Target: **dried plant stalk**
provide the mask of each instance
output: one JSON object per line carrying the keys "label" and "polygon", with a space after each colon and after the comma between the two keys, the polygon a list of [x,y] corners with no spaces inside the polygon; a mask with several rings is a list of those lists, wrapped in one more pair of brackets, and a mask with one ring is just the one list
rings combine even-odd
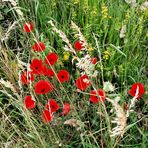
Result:
{"label": "dried plant stalk", "polygon": [[60,36],[58,37],[62,37],[60,38],[68,45],[65,45],[64,50],[67,51],[71,52],[75,54],[76,54],[76,53],[71,44],[65,33],[60,30],[56,28],[52,21],[47,22],[52,26],[52,30],[58,34]]}
{"label": "dried plant stalk", "polygon": [[76,30],[78,33],[77,35],[76,33],[76,38],[77,36],[82,43],[82,46],[85,48],[82,50],[86,50],[88,47],[88,45],[85,38],[81,32],[79,27],[72,21],[71,22],[71,28]]}
{"label": "dried plant stalk", "polygon": [[117,116],[113,119],[115,120],[112,120],[112,123],[116,123],[118,125],[112,129],[111,134],[110,136],[113,137],[119,136],[123,136],[124,132],[125,134],[125,130],[127,123],[127,118],[125,113],[122,107],[115,101],[108,98],[105,98],[110,102],[111,102],[114,107],[116,115]]}

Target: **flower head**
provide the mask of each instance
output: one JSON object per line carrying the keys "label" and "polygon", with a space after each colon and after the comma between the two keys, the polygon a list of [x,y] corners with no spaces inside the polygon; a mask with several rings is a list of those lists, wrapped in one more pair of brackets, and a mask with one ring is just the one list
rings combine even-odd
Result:
{"label": "flower head", "polygon": [[[129,93],[130,95],[133,96],[133,97],[137,95],[137,99],[140,99],[142,96],[144,94],[145,90],[144,90],[144,85],[140,83],[136,83],[132,85],[132,87],[131,90],[129,90]],[[138,91],[138,92],[137,92]],[[136,94],[137,93],[137,94]]]}
{"label": "flower head", "polygon": [[52,78],[54,75],[54,71],[51,69],[50,69],[43,65],[42,70],[42,74],[49,77],[50,78]]}
{"label": "flower head", "polygon": [[52,113],[48,110],[43,110],[42,114],[42,118],[44,123],[47,123],[53,120],[54,117]]}
{"label": "flower head", "polygon": [[26,22],[23,26],[23,28],[24,32],[29,33],[33,30],[33,24],[29,22]]}
{"label": "flower head", "polygon": [[24,102],[26,109],[32,109],[36,107],[36,104],[32,97],[33,96],[27,96],[24,98]]}
{"label": "flower head", "polygon": [[45,61],[45,63],[48,65],[54,65],[57,60],[58,60],[58,56],[54,53],[50,53],[46,56]]}
{"label": "flower head", "polygon": [[62,115],[66,116],[70,111],[70,104],[69,103],[65,103],[63,107]]}
{"label": "flower head", "polygon": [[108,82],[103,82],[103,90],[106,92],[112,92],[116,89],[115,88],[111,82],[107,81]]}
{"label": "flower head", "polygon": [[42,66],[42,60],[36,59],[34,59],[31,61],[30,68],[31,69],[33,73],[38,75],[41,74],[42,70],[43,66],[42,68],[43,64]]}
{"label": "flower head", "polygon": [[66,81],[67,83],[69,81],[70,77],[69,72],[65,70],[60,70],[57,75],[58,79],[58,81],[62,83]]}
{"label": "flower head", "polygon": [[83,91],[83,90],[87,89],[90,85],[91,84],[89,79],[87,75],[84,75],[80,77],[76,80],[76,85],[78,88],[79,89]]}
{"label": "flower head", "polygon": [[54,88],[53,85],[49,82],[45,80],[41,80],[34,85],[36,95],[37,94],[47,94],[49,92],[53,91]]}
{"label": "flower head", "polygon": [[98,91],[97,89],[97,93],[95,90],[91,90],[90,93],[90,102],[94,103],[103,102],[105,101],[106,97],[104,90],[100,89]]}
{"label": "flower head", "polygon": [[44,44],[45,43],[38,41],[40,42],[35,43],[32,47],[32,49],[38,52],[41,52],[45,50],[46,48]]}
{"label": "flower head", "polygon": [[34,81],[34,76],[32,72],[28,72],[26,71],[22,73],[21,76],[21,80],[22,84],[28,84],[30,82]]}
{"label": "flower head", "polygon": [[83,49],[83,43],[79,42],[81,41],[76,41],[74,44],[74,48],[79,51],[82,49]]}
{"label": "flower head", "polygon": [[96,64],[97,60],[97,58],[95,57],[93,58],[91,58],[91,60],[92,64]]}
{"label": "flower head", "polygon": [[63,59],[65,61],[67,61],[69,59],[70,53],[68,52],[64,52]]}
{"label": "flower head", "polygon": [[49,103],[44,106],[48,109],[48,110],[52,112],[56,112],[59,108],[59,106],[56,101],[57,100],[51,99],[47,102]]}

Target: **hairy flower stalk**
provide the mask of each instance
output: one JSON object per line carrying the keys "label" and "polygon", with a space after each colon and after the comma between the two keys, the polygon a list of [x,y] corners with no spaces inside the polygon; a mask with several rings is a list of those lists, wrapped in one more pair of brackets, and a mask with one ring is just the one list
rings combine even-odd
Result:
{"label": "hairy flower stalk", "polygon": [[129,105],[126,115],[126,117],[129,117],[129,113],[134,111],[131,109],[134,107],[136,102],[137,102],[137,97],[139,93],[139,87],[137,85],[136,93],[134,97],[132,99]]}
{"label": "hairy flower stalk", "polygon": [[111,102],[114,107],[116,115],[117,116],[113,119],[115,120],[112,120],[112,123],[116,123],[118,125],[112,129],[111,134],[110,136],[113,137],[119,136],[123,136],[124,132],[125,134],[125,130],[127,123],[127,118],[125,113],[122,107],[115,101],[108,98],[105,98],[110,102]]}
{"label": "hairy flower stalk", "polygon": [[56,28],[52,21],[47,22],[50,23],[52,27],[52,30],[58,34],[61,39],[68,45],[65,45],[64,50],[67,51],[72,52],[74,55],[72,60],[72,64],[75,59],[77,61],[76,66],[78,68],[82,71],[81,74],[86,74],[91,77],[96,77],[98,73],[95,69],[95,63],[94,65],[91,61],[91,58],[89,54],[88,55],[87,47],[87,43],[84,36],[82,34],[79,27],[73,22],[71,22],[71,27],[77,31],[79,33],[77,34],[76,34],[79,39],[83,44],[83,46],[87,53],[86,53],[84,57],[80,58],[77,55],[69,40],[65,34],[60,30]]}
{"label": "hairy flower stalk", "polygon": [[77,59],[78,63],[76,63],[76,67],[80,69],[81,71],[82,69],[82,73],[80,74],[85,74],[91,77],[96,77],[98,73],[95,69],[95,65],[91,62],[91,58],[90,55],[85,55],[84,57],[80,58]]}
{"label": "hairy flower stalk", "polygon": [[52,21],[47,22],[52,26],[52,30],[58,34],[60,36],[58,37],[62,37],[61,38],[67,45],[64,46],[64,50],[67,51],[71,52],[75,54],[76,54],[76,53],[71,44],[64,32],[63,32],[55,27],[55,26]]}
{"label": "hairy flower stalk", "polygon": [[87,50],[88,49],[88,45],[86,40],[82,33],[81,32],[79,27],[72,21],[71,22],[71,28],[77,31],[79,33],[75,34],[76,38],[77,36],[81,42],[83,47],[85,47],[81,50]]}

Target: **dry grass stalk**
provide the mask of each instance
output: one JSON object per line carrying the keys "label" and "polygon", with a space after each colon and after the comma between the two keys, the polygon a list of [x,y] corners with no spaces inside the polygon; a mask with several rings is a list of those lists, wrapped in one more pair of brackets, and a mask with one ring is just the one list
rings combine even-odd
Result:
{"label": "dry grass stalk", "polygon": [[79,33],[75,35],[77,36],[75,37],[78,37],[80,41],[81,41],[84,48],[83,50],[86,50],[88,47],[88,45],[85,38],[81,32],[79,27],[72,21],[71,20],[71,25],[72,29],[74,29]]}
{"label": "dry grass stalk", "polygon": [[0,83],[6,87],[7,88],[9,88],[12,92],[16,93],[16,91],[12,83],[11,85],[11,82],[7,81],[6,81],[1,78],[0,81]]}
{"label": "dry grass stalk", "polygon": [[16,0],[2,0],[2,2],[10,2],[14,9],[18,15],[18,16],[23,17],[23,13],[18,6],[18,4]]}
{"label": "dry grass stalk", "polygon": [[125,134],[125,130],[127,123],[127,118],[125,113],[122,107],[115,101],[108,98],[105,98],[110,102],[111,102],[114,107],[116,115],[117,116],[113,119],[115,120],[112,120],[112,123],[116,123],[118,125],[112,129],[111,134],[110,136],[113,137],[119,136],[123,136],[124,132]]}
{"label": "dry grass stalk", "polygon": [[4,35],[5,36],[1,39],[2,43],[3,41],[7,41],[9,37],[12,30],[16,29],[17,24],[16,20],[14,23],[13,21],[13,24],[9,27],[7,31]]}
{"label": "dry grass stalk", "polygon": [[71,52],[75,54],[76,54],[76,53],[71,44],[65,33],[60,30],[56,28],[52,21],[47,22],[52,26],[53,31],[57,33],[59,36],[60,38],[61,36],[61,39],[68,45],[65,45],[64,50],[67,51]]}
{"label": "dry grass stalk", "polygon": [[137,101],[137,97],[139,93],[139,87],[137,86],[136,92],[134,97],[132,98],[127,111],[126,116],[129,117],[130,112],[133,112],[132,108],[134,107]]}
{"label": "dry grass stalk", "polygon": [[85,74],[91,77],[96,77],[98,73],[95,69],[95,63],[94,65],[91,61],[91,59],[90,55],[86,54],[85,56],[81,58],[77,58],[78,63],[77,61],[76,66],[76,67],[80,69],[81,70],[83,70],[82,74],[81,72],[82,75]]}

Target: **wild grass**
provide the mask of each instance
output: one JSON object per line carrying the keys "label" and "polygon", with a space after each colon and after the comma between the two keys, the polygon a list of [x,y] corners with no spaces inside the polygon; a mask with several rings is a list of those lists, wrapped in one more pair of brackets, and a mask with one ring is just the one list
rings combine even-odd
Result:
{"label": "wild grass", "polygon": [[[30,148],[47,147],[45,148],[53,147],[74,148],[72,147],[96,148],[100,147],[104,148],[123,147],[148,148],[148,104],[147,97],[148,81],[147,76],[148,60],[147,41],[148,37],[147,26],[148,8],[142,10],[141,7],[145,1],[143,0],[137,0],[137,5],[133,6],[127,3],[123,0],[119,1],[111,0],[42,0],[35,1],[27,0],[19,0],[17,4],[15,0],[2,0],[1,7],[1,16],[4,16],[1,20],[0,31],[1,42],[0,47],[0,92],[0,147],[26,147]],[[92,82],[95,88],[103,88],[103,82],[110,81],[115,87],[115,92],[107,94],[108,101],[95,105],[89,103],[89,90],[84,92],[77,90],[75,85],[75,81],[79,74],[79,69],[72,65],[72,60],[73,56],[71,53],[68,61],[63,61],[64,51],[64,44],[61,38],[53,30],[49,21],[53,21],[57,29],[65,33],[72,46],[77,39],[74,37],[75,32],[71,27],[71,20],[79,27],[81,32],[87,41],[89,52],[92,56],[96,56],[102,62],[95,67],[99,74]],[[56,80],[52,80],[56,87],[56,91],[52,94],[40,97],[36,96],[31,86],[27,88],[21,85],[19,78],[19,73],[25,69],[33,57],[40,57],[42,60],[49,51],[53,51],[60,57],[57,65],[52,67],[56,74],[59,69],[67,69],[71,75],[71,79],[69,84],[59,84]],[[54,121],[48,124],[43,123],[41,117],[43,106],[50,96],[54,98],[62,105],[65,101],[69,101],[71,105],[71,109],[70,114],[64,117],[56,115]],[[130,103],[132,98],[128,95],[128,91],[133,83],[140,82],[145,86],[146,94],[134,104],[133,109],[134,111],[130,113],[128,119],[122,106],[124,102]],[[25,108],[23,102],[24,96],[31,93],[34,95],[38,104],[37,108],[30,111]],[[45,43],[47,50],[42,54],[35,54],[30,48],[37,39]],[[24,22],[33,22],[35,26],[34,32],[30,34],[24,33],[22,29]],[[115,134],[113,128],[119,132],[123,132],[122,136],[110,137]],[[120,98],[119,102],[114,101],[116,97]],[[120,130],[120,125],[124,128]],[[115,128],[117,123],[118,129]],[[114,107],[116,109],[111,112]],[[114,120],[116,124],[112,123]]]}

